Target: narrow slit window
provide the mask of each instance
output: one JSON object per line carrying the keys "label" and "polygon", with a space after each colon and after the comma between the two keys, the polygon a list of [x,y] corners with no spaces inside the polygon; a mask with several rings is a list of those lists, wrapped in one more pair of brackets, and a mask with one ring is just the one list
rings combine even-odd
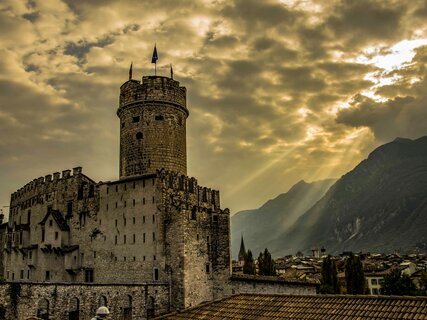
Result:
{"label": "narrow slit window", "polygon": [[140,121],[140,117],[138,116],[134,116],[133,119],[133,123],[138,123]]}

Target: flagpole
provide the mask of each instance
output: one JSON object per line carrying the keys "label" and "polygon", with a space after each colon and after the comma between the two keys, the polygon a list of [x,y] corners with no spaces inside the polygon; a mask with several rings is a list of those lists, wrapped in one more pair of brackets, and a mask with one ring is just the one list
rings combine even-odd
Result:
{"label": "flagpole", "polygon": [[155,44],[154,48],[151,62],[155,64],[155,76],[157,75],[157,71],[156,70],[158,57],[157,53],[156,44]]}

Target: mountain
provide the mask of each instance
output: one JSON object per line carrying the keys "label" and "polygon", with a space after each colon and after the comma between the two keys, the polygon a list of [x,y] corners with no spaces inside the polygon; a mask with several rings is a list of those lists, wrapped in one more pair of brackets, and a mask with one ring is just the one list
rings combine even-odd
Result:
{"label": "mountain", "polygon": [[313,206],[326,192],[335,180],[323,180],[310,183],[303,181],[297,183],[286,192],[267,202],[258,209],[241,211],[231,217],[231,227],[232,249],[233,257],[236,258],[240,247],[241,234],[243,235],[246,246],[257,257],[259,252],[263,251],[268,243],[273,242],[290,228],[300,216]]}
{"label": "mountain", "polygon": [[307,252],[314,246],[319,247],[324,246],[329,253],[338,253],[345,250],[387,252],[398,250],[407,252],[417,248],[427,252],[427,136],[414,140],[399,138],[374,150],[371,154],[351,171],[340,178],[316,204],[300,217],[286,233],[282,233],[271,245],[272,251],[280,247],[282,252],[293,253],[302,250]]}

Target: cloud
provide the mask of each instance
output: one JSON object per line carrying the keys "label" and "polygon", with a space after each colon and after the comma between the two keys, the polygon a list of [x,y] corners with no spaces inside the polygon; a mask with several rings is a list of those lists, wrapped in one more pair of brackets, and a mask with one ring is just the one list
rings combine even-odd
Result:
{"label": "cloud", "polygon": [[387,3],[372,0],[294,1],[217,0],[181,1],[74,1],[48,0],[20,1],[4,0],[0,5],[0,32],[2,43],[0,51],[0,163],[2,167],[0,174],[0,205],[6,205],[11,192],[35,177],[81,164],[86,174],[97,180],[117,179],[119,126],[116,114],[119,87],[126,79],[129,66],[133,60],[135,80],[154,72],[150,59],[155,42],[159,51],[158,73],[167,76],[172,62],[175,78],[187,87],[190,116],[188,120],[188,150],[189,172],[205,185],[220,189],[224,205],[235,211],[258,206],[302,179],[310,180],[339,176],[354,166],[376,146],[397,136],[425,135],[425,76],[426,48],[419,48],[412,62],[393,70],[385,70],[368,62],[378,55],[393,54],[392,46],[401,40],[426,38],[425,3],[393,0]]}
{"label": "cloud", "polygon": [[369,127],[380,141],[385,142],[393,139],[398,136],[403,137],[416,138],[426,134],[426,124],[424,119],[427,119],[427,111],[426,106],[427,90],[425,89],[427,84],[427,72],[424,65],[427,60],[427,46],[419,48],[411,63],[405,68],[390,72],[387,76],[393,76],[400,79],[390,85],[385,85],[377,88],[376,93],[386,98],[386,101],[377,101],[362,95],[355,96],[349,108],[341,110],[338,114],[337,118],[337,122],[356,127]]}

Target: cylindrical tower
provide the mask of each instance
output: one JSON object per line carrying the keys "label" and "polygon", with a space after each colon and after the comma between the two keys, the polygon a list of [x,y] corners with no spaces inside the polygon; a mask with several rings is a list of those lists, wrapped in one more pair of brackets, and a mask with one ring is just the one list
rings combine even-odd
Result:
{"label": "cylindrical tower", "polygon": [[135,80],[130,80],[121,85],[119,105],[117,112],[120,121],[120,179],[128,177],[155,173],[157,169],[164,169],[177,172],[181,174],[187,175],[186,152],[186,119],[189,113],[186,107],[186,87],[179,87],[179,82],[167,77],[157,76],[144,76],[141,83]]}

